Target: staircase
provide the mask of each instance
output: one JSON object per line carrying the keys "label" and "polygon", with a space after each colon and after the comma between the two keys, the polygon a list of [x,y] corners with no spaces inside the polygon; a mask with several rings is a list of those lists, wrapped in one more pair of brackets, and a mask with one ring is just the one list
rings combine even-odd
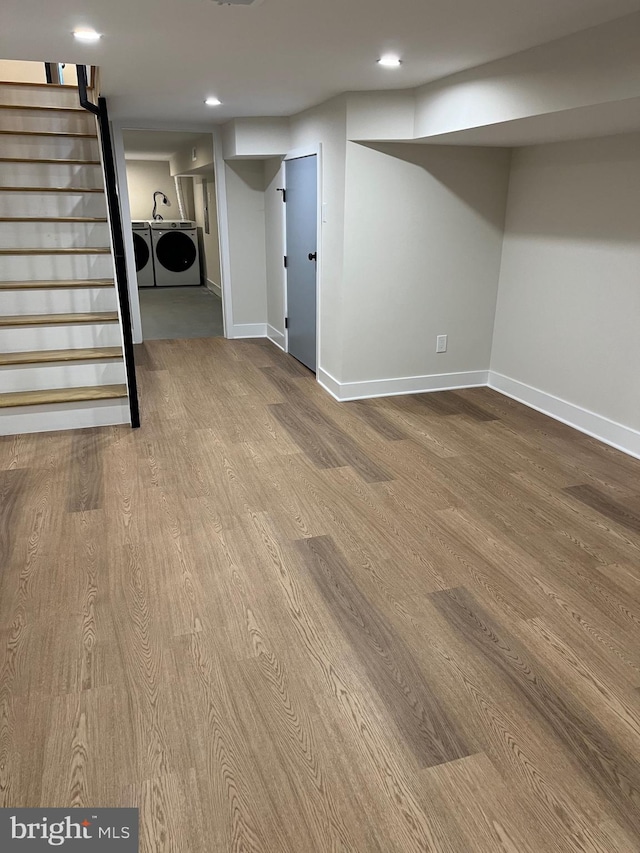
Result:
{"label": "staircase", "polygon": [[127,423],[130,418],[106,204],[95,117],[79,106],[78,92],[73,88],[48,84],[0,83],[0,435]]}

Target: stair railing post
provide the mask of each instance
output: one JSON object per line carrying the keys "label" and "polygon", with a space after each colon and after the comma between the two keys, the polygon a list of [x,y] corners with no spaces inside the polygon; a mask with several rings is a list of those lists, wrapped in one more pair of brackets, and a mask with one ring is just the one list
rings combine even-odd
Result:
{"label": "stair railing post", "polygon": [[97,105],[88,100],[86,66],[77,65],[78,87],[81,106],[91,112],[97,117],[100,133],[106,195],[108,209],[116,275],[116,282],[122,327],[124,359],[127,382],[131,422],[133,428],[140,427],[140,420],[131,317],[125,249],[110,128],[106,99],[99,96]]}

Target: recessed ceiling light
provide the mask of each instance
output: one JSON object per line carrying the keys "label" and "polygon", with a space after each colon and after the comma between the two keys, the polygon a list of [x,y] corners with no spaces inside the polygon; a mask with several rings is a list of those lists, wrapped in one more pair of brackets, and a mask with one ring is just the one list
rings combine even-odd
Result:
{"label": "recessed ceiling light", "polygon": [[95,42],[99,40],[103,35],[92,29],[78,29],[73,32],[74,37],[78,40],[86,42]]}
{"label": "recessed ceiling light", "polygon": [[90,29],[78,29],[73,32],[74,37],[79,41],[88,42],[97,42],[102,36],[102,34],[98,33],[94,30]]}
{"label": "recessed ceiling light", "polygon": [[397,56],[392,54],[385,54],[378,60],[378,64],[390,68],[395,68],[399,67],[402,63],[401,59]]}
{"label": "recessed ceiling light", "polygon": [[221,105],[221,101],[216,97],[212,96],[205,99],[204,103],[209,106],[216,106]]}

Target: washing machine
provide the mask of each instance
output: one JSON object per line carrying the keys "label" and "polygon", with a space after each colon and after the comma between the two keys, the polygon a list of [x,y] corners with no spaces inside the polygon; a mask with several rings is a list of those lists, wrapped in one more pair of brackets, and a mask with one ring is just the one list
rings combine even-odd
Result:
{"label": "washing machine", "polygon": [[137,281],[139,287],[151,287],[155,285],[155,281],[151,235],[150,226],[148,221],[132,221],[133,240],[134,246]]}
{"label": "washing machine", "polygon": [[185,220],[150,221],[156,286],[164,286],[201,285],[201,275],[197,228],[196,222]]}

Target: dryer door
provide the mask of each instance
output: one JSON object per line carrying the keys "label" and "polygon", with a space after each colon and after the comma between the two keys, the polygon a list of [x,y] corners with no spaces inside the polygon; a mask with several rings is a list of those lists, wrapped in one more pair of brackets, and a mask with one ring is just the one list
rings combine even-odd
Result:
{"label": "dryer door", "polygon": [[180,231],[168,231],[160,236],[156,243],[155,250],[157,261],[166,269],[175,273],[184,272],[192,267],[197,257],[197,251],[193,239]]}
{"label": "dryer door", "polygon": [[133,231],[133,238],[135,257],[136,272],[139,272],[145,268],[150,258],[150,250],[148,244],[140,234]]}

